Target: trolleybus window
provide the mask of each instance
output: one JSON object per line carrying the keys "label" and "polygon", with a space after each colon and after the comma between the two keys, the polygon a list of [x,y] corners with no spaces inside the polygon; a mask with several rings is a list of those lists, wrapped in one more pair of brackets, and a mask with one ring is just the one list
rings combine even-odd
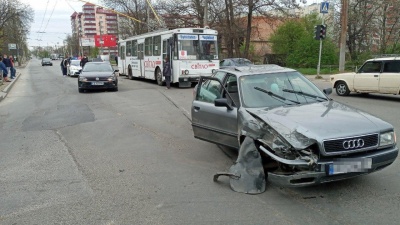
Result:
{"label": "trolleybus window", "polygon": [[132,56],[137,56],[137,40],[133,40],[135,41],[132,41]]}
{"label": "trolleybus window", "polygon": [[127,56],[131,56],[131,47],[132,41],[127,41],[126,46],[126,54]]}
{"label": "trolleybus window", "polygon": [[159,56],[161,52],[161,36],[157,36],[153,37],[153,56]]}
{"label": "trolleybus window", "polygon": [[151,51],[152,43],[152,37],[149,37],[145,39],[145,53],[144,51],[145,56],[152,56],[152,49]]}
{"label": "trolleybus window", "polygon": [[218,59],[217,44],[217,36],[213,35],[199,35],[200,43],[200,59],[204,60],[205,59],[210,60],[214,59]]}
{"label": "trolleybus window", "polygon": [[197,55],[198,51],[197,49],[198,47],[198,35],[190,34],[179,34],[178,37],[178,53],[179,59],[198,59]]}

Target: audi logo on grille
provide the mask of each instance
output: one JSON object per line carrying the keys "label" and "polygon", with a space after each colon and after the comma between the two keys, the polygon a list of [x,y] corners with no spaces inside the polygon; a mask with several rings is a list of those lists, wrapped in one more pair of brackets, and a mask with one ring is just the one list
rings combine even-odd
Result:
{"label": "audi logo on grille", "polygon": [[353,149],[362,148],[364,145],[364,140],[362,139],[353,139],[351,140],[347,140],[343,142],[343,148],[347,150],[348,149]]}

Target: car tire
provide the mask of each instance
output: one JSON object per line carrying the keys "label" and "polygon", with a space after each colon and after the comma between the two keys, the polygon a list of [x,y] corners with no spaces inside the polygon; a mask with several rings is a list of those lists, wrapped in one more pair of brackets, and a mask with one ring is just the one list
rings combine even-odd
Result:
{"label": "car tire", "polygon": [[162,80],[162,74],[160,69],[158,68],[157,68],[155,76],[157,83],[159,86],[163,86],[164,84],[164,82]]}
{"label": "car tire", "polygon": [[119,91],[118,90],[118,87],[116,87],[112,90],[115,92]]}
{"label": "car tire", "polygon": [[84,89],[78,88],[79,93],[83,93],[84,91]]}
{"label": "car tire", "polygon": [[344,81],[339,81],[336,86],[336,91],[337,95],[341,96],[345,96],[349,95],[350,91],[347,85]]}

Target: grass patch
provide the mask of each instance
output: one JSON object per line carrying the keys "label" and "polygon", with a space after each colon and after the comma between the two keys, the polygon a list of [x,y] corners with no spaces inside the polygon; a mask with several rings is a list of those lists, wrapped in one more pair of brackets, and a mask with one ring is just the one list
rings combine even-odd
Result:
{"label": "grass patch", "polygon": [[[326,67],[328,68],[321,68],[320,71],[320,75],[327,75],[340,73],[338,68],[330,67]],[[305,75],[317,75],[317,69],[315,68],[296,68],[299,72]],[[350,69],[346,69],[345,73],[346,72],[354,72],[354,71]]]}

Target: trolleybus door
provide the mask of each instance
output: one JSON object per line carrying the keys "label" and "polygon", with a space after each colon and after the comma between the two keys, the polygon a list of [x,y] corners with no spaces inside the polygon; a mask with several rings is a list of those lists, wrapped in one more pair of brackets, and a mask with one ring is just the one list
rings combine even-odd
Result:
{"label": "trolleybus door", "polygon": [[140,77],[144,77],[145,76],[144,72],[145,74],[144,67],[144,45],[145,44],[141,43],[137,45],[138,47],[138,57],[139,63],[138,67],[139,65],[138,71],[139,69],[139,75]]}

